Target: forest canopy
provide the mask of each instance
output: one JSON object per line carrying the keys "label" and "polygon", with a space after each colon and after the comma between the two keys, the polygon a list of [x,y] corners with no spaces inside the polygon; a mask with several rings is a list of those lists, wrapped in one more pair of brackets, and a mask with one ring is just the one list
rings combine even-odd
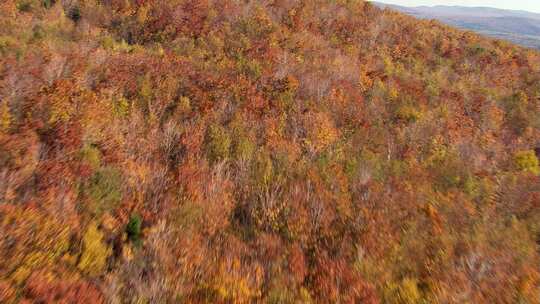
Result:
{"label": "forest canopy", "polygon": [[540,141],[540,52],[444,26],[436,21],[419,20],[357,0],[2,0],[0,8],[0,303],[539,303],[540,291],[540,168],[536,150]]}

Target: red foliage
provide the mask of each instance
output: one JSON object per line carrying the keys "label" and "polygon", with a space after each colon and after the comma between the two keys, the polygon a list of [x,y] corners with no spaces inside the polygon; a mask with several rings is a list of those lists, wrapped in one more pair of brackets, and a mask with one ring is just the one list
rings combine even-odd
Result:
{"label": "red foliage", "polygon": [[34,302],[43,303],[66,303],[64,304],[86,303],[90,304],[97,303],[105,303],[104,298],[97,288],[90,283],[80,280],[76,280],[68,278],[59,279],[51,278],[51,274],[44,272],[34,272],[26,282],[24,290],[25,290],[25,298]]}

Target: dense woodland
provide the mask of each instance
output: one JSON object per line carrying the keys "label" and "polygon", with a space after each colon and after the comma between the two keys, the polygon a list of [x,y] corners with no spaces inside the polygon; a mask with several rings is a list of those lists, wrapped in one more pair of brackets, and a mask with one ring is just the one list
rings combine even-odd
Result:
{"label": "dense woodland", "polygon": [[540,53],[426,20],[422,21],[357,0],[1,0],[0,5],[0,303],[444,303],[540,303],[540,168],[534,151],[540,141]]}

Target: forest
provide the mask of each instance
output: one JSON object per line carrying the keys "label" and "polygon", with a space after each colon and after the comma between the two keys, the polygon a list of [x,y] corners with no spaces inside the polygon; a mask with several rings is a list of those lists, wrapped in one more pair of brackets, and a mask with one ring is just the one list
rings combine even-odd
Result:
{"label": "forest", "polygon": [[426,20],[421,20],[359,0],[1,0],[0,5],[0,303],[348,303],[385,304],[472,303],[540,303],[540,64],[540,52]]}

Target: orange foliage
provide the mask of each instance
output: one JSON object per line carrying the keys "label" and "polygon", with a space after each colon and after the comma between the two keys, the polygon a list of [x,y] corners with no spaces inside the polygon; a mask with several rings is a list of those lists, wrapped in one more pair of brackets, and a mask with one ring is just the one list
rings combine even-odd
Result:
{"label": "orange foliage", "polygon": [[[106,303],[111,302],[156,303],[436,303],[538,303],[540,280],[538,245],[540,205],[536,148],[540,138],[540,97],[539,53],[445,26],[435,21],[417,20],[390,10],[382,10],[366,1],[324,0],[232,1],[140,0],[74,1],[8,0],[0,2],[0,302]],[[136,217],[137,238],[127,226]]]}

